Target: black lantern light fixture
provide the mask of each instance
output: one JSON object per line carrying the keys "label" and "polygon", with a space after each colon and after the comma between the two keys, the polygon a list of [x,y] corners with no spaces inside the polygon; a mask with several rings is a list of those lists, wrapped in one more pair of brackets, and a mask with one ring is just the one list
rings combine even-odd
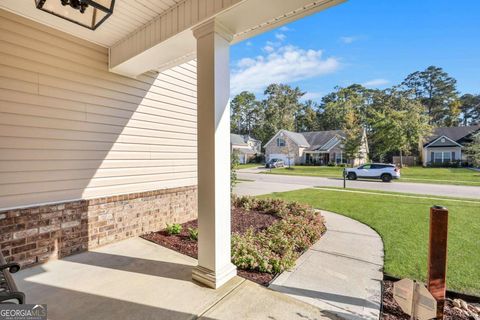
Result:
{"label": "black lantern light fixture", "polygon": [[41,10],[80,25],[89,29],[94,30],[104,22],[113,12],[114,4],[115,0],[35,0],[37,8]]}

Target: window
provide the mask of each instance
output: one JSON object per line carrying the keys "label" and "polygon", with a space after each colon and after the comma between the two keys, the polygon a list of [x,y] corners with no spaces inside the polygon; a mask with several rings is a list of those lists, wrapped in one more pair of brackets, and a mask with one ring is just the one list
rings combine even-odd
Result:
{"label": "window", "polygon": [[361,169],[371,169],[371,165],[369,164],[365,164],[367,165],[364,165],[358,168]]}
{"label": "window", "polygon": [[433,156],[433,159],[432,159],[434,163],[447,163],[452,161],[452,155],[454,161],[454,152],[446,151],[444,152],[432,152]]}
{"label": "window", "polygon": [[451,160],[451,152],[443,152],[443,162],[450,162]]}
{"label": "window", "polygon": [[335,159],[335,163],[338,164],[340,164],[344,162],[343,155],[343,153],[341,152],[339,153],[335,153],[334,155]]}
{"label": "window", "polygon": [[285,140],[281,138],[277,138],[277,146],[280,147],[284,147],[286,145]]}

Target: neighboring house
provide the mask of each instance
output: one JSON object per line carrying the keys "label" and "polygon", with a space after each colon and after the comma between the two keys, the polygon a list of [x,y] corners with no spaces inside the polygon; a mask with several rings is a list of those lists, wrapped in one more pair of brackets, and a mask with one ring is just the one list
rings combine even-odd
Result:
{"label": "neighboring house", "polygon": [[362,143],[357,158],[350,161],[346,158],[343,148],[343,144],[345,140],[345,132],[342,130],[323,131],[298,133],[285,130],[280,130],[272,139],[265,144],[265,155],[267,161],[276,158],[284,160],[286,164],[292,164],[326,165],[331,163],[338,164],[348,164],[359,165],[365,163],[368,157],[368,145],[365,132],[363,134]]}
{"label": "neighboring house", "polygon": [[232,152],[237,151],[238,153],[240,163],[243,164],[247,163],[258,154],[262,153],[261,152],[261,141],[253,138],[247,135],[230,134],[230,138],[231,148]]}
{"label": "neighboring house", "polygon": [[422,146],[422,153],[423,165],[425,166],[433,164],[439,165],[440,164],[446,164],[454,162],[460,162],[461,165],[469,161],[463,151],[467,143],[471,142],[473,137],[476,133],[480,133],[480,124],[471,126],[455,127],[442,127],[434,129],[432,135],[425,139]]}

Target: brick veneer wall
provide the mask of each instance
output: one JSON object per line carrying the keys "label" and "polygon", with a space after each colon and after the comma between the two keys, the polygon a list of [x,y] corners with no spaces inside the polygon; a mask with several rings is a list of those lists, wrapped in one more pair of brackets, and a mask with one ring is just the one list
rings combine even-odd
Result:
{"label": "brick veneer wall", "polygon": [[298,145],[294,142],[286,135],[282,138],[285,140],[286,146],[282,147],[277,146],[276,138],[269,144],[265,148],[265,153],[267,158],[266,161],[269,161],[268,157],[272,154],[283,154],[286,156],[290,155],[293,161],[294,159],[295,164],[299,164],[303,163],[303,155],[300,155],[300,149]]}
{"label": "brick veneer wall", "polygon": [[95,199],[83,200],[4,211],[0,211],[0,248],[7,261],[16,261],[25,266],[29,266],[41,263],[53,258],[60,258],[116,241],[162,229],[168,223],[181,223],[197,218],[197,186],[187,187],[121,195]]}

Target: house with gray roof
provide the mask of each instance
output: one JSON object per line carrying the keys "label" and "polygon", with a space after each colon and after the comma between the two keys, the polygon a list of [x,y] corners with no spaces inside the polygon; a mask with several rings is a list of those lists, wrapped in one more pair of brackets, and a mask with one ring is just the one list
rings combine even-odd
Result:
{"label": "house with gray roof", "polygon": [[480,124],[471,126],[453,127],[442,127],[434,129],[431,135],[424,139],[422,146],[422,157],[424,166],[433,165],[447,165],[453,163],[465,164],[468,160],[468,158],[464,152],[466,145],[471,142],[476,134],[480,134]]}
{"label": "house with gray roof", "polygon": [[230,134],[231,151],[237,153],[239,158],[239,162],[242,164],[248,163],[250,159],[261,153],[261,141],[253,138],[248,135]]}
{"label": "house with gray roof", "polygon": [[368,144],[365,132],[363,133],[362,142],[358,155],[355,159],[347,159],[343,150],[346,133],[342,130],[319,131],[298,133],[285,130],[279,130],[265,145],[265,152],[266,160],[275,159],[281,159],[287,164],[303,164],[316,165],[339,164],[347,164],[359,165],[365,163],[368,158]]}

